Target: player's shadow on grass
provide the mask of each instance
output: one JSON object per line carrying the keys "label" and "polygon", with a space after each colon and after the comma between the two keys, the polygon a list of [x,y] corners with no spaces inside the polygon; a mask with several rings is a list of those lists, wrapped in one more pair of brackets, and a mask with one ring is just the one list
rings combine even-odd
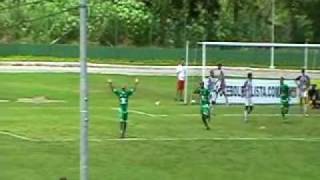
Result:
{"label": "player's shadow on grass", "polygon": [[293,121],[287,120],[283,120],[283,124],[289,125],[293,124]]}

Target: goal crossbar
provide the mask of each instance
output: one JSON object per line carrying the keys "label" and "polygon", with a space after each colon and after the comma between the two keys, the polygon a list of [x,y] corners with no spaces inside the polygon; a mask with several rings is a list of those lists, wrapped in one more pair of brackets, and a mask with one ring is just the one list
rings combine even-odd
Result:
{"label": "goal crossbar", "polygon": [[320,48],[320,44],[300,44],[282,43],[262,43],[244,42],[198,42],[198,44],[202,45],[219,46],[226,46],[243,47],[270,47],[294,48]]}

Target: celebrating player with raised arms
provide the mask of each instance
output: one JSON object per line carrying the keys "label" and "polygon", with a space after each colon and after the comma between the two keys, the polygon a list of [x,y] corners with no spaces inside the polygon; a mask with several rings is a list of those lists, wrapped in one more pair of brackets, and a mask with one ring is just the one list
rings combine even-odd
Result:
{"label": "celebrating player with raised arms", "polygon": [[248,120],[248,116],[253,110],[253,100],[252,102],[253,92],[252,77],[252,73],[248,73],[247,75],[247,79],[244,84],[242,88],[243,92],[243,96],[245,101],[244,100],[245,105],[244,116],[244,121],[247,122]]}
{"label": "celebrating player with raised arms", "polygon": [[280,80],[280,92],[281,108],[281,114],[284,120],[286,115],[286,113],[287,115],[289,111],[289,107],[290,95],[289,87],[288,85],[284,83],[284,77],[281,77]]}
{"label": "celebrating player with raised arms", "polygon": [[296,81],[298,91],[298,95],[300,100],[300,106],[301,112],[303,112],[306,117],[307,115],[307,107],[308,95],[307,95],[309,87],[310,87],[310,80],[309,76],[305,74],[305,69],[302,69],[301,72],[302,74],[295,79]]}
{"label": "celebrating player with raised arms", "polygon": [[205,87],[204,82],[200,82],[200,87],[194,91],[194,94],[198,94],[200,97],[200,111],[202,120],[207,130],[211,130],[210,129],[208,122],[210,118],[210,91],[206,88]]}
{"label": "celebrating player with raised arms", "polygon": [[219,94],[223,95],[225,98],[225,102],[228,106],[229,102],[228,104],[228,98],[226,92],[226,85],[224,72],[222,68],[222,64],[218,64],[218,70],[217,68],[218,74],[218,78],[217,85],[218,87],[216,93],[216,97],[214,98],[217,98]]}
{"label": "celebrating player with raised arms", "polygon": [[136,79],[134,88],[129,88],[129,90],[125,84],[121,89],[118,89],[114,88],[112,81],[113,80],[108,80],[109,85],[113,93],[119,98],[119,102],[120,106],[119,108],[120,132],[120,137],[123,138],[125,137],[127,128],[128,112],[128,102],[129,98],[136,90],[137,84],[138,86],[139,81],[140,80]]}

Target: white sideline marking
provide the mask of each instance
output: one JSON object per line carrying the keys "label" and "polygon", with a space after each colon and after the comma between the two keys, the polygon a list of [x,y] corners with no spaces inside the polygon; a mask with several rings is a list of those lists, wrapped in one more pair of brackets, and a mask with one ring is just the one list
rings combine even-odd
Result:
{"label": "white sideline marking", "polygon": [[[140,111],[133,110],[129,110],[128,112],[137,113],[135,114],[145,115],[151,117],[166,117],[170,115],[162,114],[152,114]],[[112,110],[119,110],[119,108],[112,108]]]}
{"label": "white sideline marking", "polygon": [[[250,116],[255,116],[260,117],[258,116],[271,117],[279,117],[282,115],[278,114],[253,114],[255,113],[248,115]],[[243,114],[221,114],[226,117],[230,117],[243,116]],[[302,116],[306,116],[303,114],[288,114],[285,116],[298,116],[296,117]],[[309,114],[309,116],[320,116],[320,114]]]}
{"label": "white sideline marking", "polygon": [[[126,138],[122,139],[116,138],[106,138],[102,139],[96,138],[90,138],[89,141],[93,142],[114,141],[293,141],[312,142],[320,142],[320,136],[319,138],[315,138],[293,137],[274,137],[276,138],[268,137],[223,137],[201,138],[168,138],[161,137],[159,138]],[[13,133],[5,131],[0,131],[0,134],[5,135],[22,140],[32,142],[73,142],[78,141],[80,140],[74,139],[39,139],[31,138]]]}
{"label": "white sideline marking", "polygon": [[5,135],[19,139],[27,141],[38,142],[39,140],[31,138],[24,136],[9,132],[5,131],[0,131],[0,134]]}
{"label": "white sideline marking", "polygon": [[320,138],[311,138],[291,137],[276,138],[268,137],[260,137],[262,138],[256,137],[214,137],[210,138],[132,138],[116,139],[118,138],[105,139],[103,140],[110,141],[296,141],[315,142],[320,142]]}
{"label": "white sideline marking", "polygon": [[[278,114],[251,114],[248,116],[261,117],[259,116],[266,117],[279,117],[282,115]],[[217,116],[232,117],[243,117],[243,114],[216,114],[213,116]],[[306,115],[300,114],[287,114],[287,116],[295,116],[297,117],[304,116]],[[183,116],[200,116],[200,114],[180,114]],[[320,114],[309,114],[309,117],[316,116],[316,117],[320,116]]]}
{"label": "white sideline marking", "polygon": [[[162,114],[152,114],[140,111],[132,110],[130,110],[128,111],[134,113],[151,117],[167,117],[172,115]],[[267,117],[279,117],[282,115],[278,114],[254,114],[254,113],[249,116],[260,117],[260,116]],[[234,117],[243,117],[243,114],[216,114],[214,116]],[[200,114],[178,114],[176,115],[185,116],[192,116],[192,117],[196,116],[200,116]],[[295,116],[299,117],[300,116],[305,116],[302,114],[289,114],[286,116]],[[320,116],[320,114],[309,114],[309,116]],[[120,108],[112,108],[112,110],[117,110]]]}
{"label": "white sideline marking", "polygon": [[[0,131],[0,134],[5,135],[18,139],[31,142],[67,142],[76,141],[73,139],[50,139],[52,140],[41,139],[31,138],[23,135],[19,135],[11,132],[5,131]],[[94,139],[91,141],[95,141]]]}
{"label": "white sideline marking", "polygon": [[182,116],[186,116],[186,117],[190,116],[194,117],[195,116],[200,117],[200,113],[198,114],[179,114]]}
{"label": "white sideline marking", "polygon": [[9,100],[1,99],[0,98],[0,103],[4,103],[11,102]]}

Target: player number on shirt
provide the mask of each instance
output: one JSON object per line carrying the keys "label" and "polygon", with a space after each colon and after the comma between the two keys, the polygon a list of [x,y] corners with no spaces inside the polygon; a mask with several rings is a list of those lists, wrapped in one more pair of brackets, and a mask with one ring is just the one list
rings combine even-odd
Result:
{"label": "player number on shirt", "polygon": [[126,98],[120,98],[120,103],[122,104],[126,104]]}

